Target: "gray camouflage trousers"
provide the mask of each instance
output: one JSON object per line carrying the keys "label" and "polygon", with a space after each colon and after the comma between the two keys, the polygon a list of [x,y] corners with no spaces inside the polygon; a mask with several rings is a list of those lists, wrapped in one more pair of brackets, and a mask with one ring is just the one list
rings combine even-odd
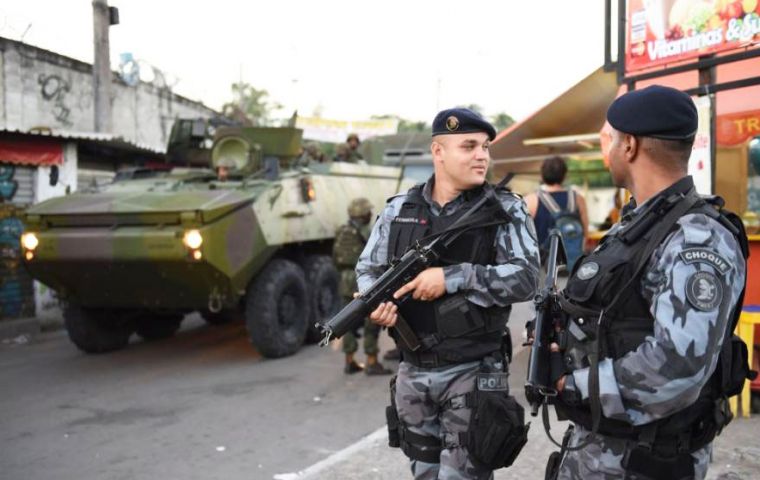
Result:
{"label": "gray camouflage trousers", "polygon": [[[624,479],[636,480],[636,477],[626,473],[621,464],[625,450],[627,441],[621,439],[595,434],[591,443],[579,450],[566,452],[561,464],[558,477],[559,480],[579,480]],[[695,480],[701,480],[705,478],[712,449],[711,443],[693,453],[695,470]],[[576,424],[574,430],[570,438],[568,446],[572,448],[583,443],[593,433]]]}
{"label": "gray camouflage trousers", "polygon": [[444,410],[441,405],[453,398],[467,393],[476,389],[476,375],[479,370],[480,362],[470,362],[453,366],[430,369],[417,367],[407,362],[401,361],[397,375],[395,400],[399,419],[413,433],[441,438],[446,446],[440,456],[440,463],[433,464],[411,459],[411,472],[416,480],[447,480],[470,479],[485,480],[494,478],[491,470],[485,470],[474,465],[468,457],[467,449],[459,444],[458,434],[468,430],[472,410],[466,407]]}

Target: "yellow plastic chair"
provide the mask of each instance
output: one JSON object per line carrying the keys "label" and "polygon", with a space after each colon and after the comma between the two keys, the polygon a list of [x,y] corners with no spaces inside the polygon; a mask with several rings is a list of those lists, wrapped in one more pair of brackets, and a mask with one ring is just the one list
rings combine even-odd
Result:
{"label": "yellow plastic chair", "polygon": [[[744,340],[748,347],[748,362],[751,369],[753,365],[754,343],[754,335],[756,325],[760,325],[760,306],[753,305],[751,306],[745,306],[741,314],[736,330],[736,334]],[[751,380],[746,380],[744,389],[742,390],[741,399],[742,415],[745,417],[750,417],[751,396]],[[736,416],[738,416],[737,395],[729,399],[731,411]]]}

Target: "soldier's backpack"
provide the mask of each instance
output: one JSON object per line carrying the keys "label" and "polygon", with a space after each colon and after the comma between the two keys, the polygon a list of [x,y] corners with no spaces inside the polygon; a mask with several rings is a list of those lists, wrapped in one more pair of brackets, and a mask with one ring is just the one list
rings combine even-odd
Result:
{"label": "soldier's backpack", "polygon": [[[579,257],[583,254],[584,238],[583,226],[576,203],[576,193],[570,189],[568,192],[568,199],[566,208],[562,209],[551,195],[546,191],[539,189],[537,195],[539,200],[551,214],[555,228],[560,232],[567,257],[567,270],[572,271],[573,266]],[[540,246],[543,249],[548,249],[548,244]]]}
{"label": "soldier's backpack", "polygon": [[333,260],[340,273],[340,278],[338,288],[338,292],[340,296],[346,299],[350,299],[355,291],[357,291],[356,276],[354,269],[367,240],[363,235],[360,227],[351,222],[341,226],[337,229],[333,249]]}
{"label": "soldier's backpack", "polygon": [[350,268],[354,268],[366,243],[366,239],[358,227],[352,223],[340,226],[337,230],[333,247],[333,258],[336,265],[339,269]]}

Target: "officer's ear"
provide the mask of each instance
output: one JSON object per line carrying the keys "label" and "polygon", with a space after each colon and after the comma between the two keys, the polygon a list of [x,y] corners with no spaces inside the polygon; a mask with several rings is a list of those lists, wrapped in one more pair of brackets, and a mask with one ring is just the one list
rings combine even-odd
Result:
{"label": "officer's ear", "polygon": [[432,143],[430,148],[434,163],[442,158],[444,147],[442,143],[434,139]]}
{"label": "officer's ear", "polygon": [[641,146],[640,140],[636,136],[628,134],[624,134],[623,144],[624,154],[627,161],[631,162],[635,159]]}

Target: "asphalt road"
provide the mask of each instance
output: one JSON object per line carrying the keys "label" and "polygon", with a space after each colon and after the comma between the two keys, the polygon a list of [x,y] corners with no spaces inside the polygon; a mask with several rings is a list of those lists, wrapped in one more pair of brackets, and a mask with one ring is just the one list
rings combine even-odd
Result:
{"label": "asphalt road", "polygon": [[[388,402],[388,377],[346,376],[342,371],[342,354],[336,341],[324,350],[315,345],[305,346],[294,356],[276,360],[263,359],[249,344],[243,324],[209,327],[196,315],[190,315],[175,338],[147,343],[134,338],[127,349],[103,355],[87,355],[74,348],[63,331],[42,334],[26,344],[0,344],[0,479],[144,479],[167,478],[200,479],[271,479],[276,474],[301,470],[354,443],[385,424],[384,409]],[[523,319],[511,321],[519,342]],[[391,340],[384,333],[380,341],[383,351],[390,348]]]}
{"label": "asphalt road", "polygon": [[[45,333],[24,344],[0,343],[0,480],[75,479],[271,479],[336,480],[360,478],[387,480],[408,477],[407,461],[397,449],[389,449],[383,428],[389,377],[346,376],[342,372],[342,354],[336,341],[329,347],[306,346],[294,356],[276,360],[265,360],[249,345],[243,324],[209,327],[196,315],[187,318],[182,330],[173,339],[145,343],[134,338],[128,349],[110,354],[93,356],[78,352],[62,331]],[[735,420],[718,440],[709,479],[753,478],[760,469],[760,454],[756,440],[759,417]],[[544,436],[540,422],[534,420],[530,441],[512,468],[497,472],[496,478],[542,478],[545,459],[553,448]],[[515,395],[522,399],[521,387],[527,355],[518,353],[509,382]],[[529,314],[524,304],[515,308],[510,324],[514,340],[519,343],[523,323]],[[383,350],[390,348],[391,340],[384,335],[380,338]],[[564,426],[555,424],[552,430],[560,437]]]}

